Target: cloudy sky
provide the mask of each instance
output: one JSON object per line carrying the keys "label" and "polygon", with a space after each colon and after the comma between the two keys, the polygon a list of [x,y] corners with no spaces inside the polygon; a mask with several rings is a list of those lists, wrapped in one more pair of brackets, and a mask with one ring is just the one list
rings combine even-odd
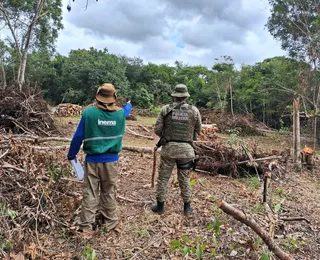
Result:
{"label": "cloudy sky", "polygon": [[269,8],[267,0],[98,0],[89,0],[88,9],[84,11],[86,0],[70,0],[72,10],[68,13],[66,9],[69,0],[63,0],[64,8],[64,25],[65,29],[61,31],[57,43],[58,51],[66,56],[71,49],[95,47],[101,49],[106,47],[111,53],[120,54],[125,54],[130,57],[137,56],[141,57],[145,62],[164,63],[172,64],[176,60],[185,62],[194,65],[203,65],[209,67],[213,65],[214,59],[226,55],[232,56],[236,64],[253,64],[266,58],[285,54],[281,49],[279,43],[272,38],[265,27],[269,13]]}

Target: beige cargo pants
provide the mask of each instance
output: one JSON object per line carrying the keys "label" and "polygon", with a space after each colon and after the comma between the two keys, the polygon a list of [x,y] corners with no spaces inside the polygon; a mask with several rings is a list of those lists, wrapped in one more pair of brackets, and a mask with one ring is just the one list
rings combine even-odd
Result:
{"label": "beige cargo pants", "polygon": [[116,227],[118,223],[117,209],[116,196],[116,187],[118,172],[118,162],[104,163],[97,163],[85,162],[85,172],[83,190],[83,198],[81,211],[80,216],[80,221],[79,225],[81,229],[92,229],[95,222],[95,217],[96,213],[99,209],[104,219],[106,231],[108,231]]}

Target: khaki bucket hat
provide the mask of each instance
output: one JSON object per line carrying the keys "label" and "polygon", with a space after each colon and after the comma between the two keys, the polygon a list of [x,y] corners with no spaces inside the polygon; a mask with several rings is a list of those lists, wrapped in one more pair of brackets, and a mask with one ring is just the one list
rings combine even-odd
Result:
{"label": "khaki bucket hat", "polygon": [[115,103],[116,101],[116,95],[117,91],[116,91],[114,86],[113,85],[109,83],[105,83],[98,88],[96,95],[96,99],[100,102],[107,104]]}
{"label": "khaki bucket hat", "polygon": [[190,97],[190,94],[188,92],[187,86],[183,84],[178,84],[177,86],[176,84],[174,91],[171,95],[171,96],[176,97]]}

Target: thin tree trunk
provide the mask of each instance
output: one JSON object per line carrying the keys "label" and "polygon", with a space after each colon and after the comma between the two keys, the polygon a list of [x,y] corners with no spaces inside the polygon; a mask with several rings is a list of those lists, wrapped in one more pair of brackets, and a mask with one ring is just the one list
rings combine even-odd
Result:
{"label": "thin tree trunk", "polygon": [[293,102],[293,159],[294,163],[298,166],[300,166],[301,163],[300,158],[300,123],[299,110],[300,100],[299,98],[295,98]]}
{"label": "thin tree trunk", "polygon": [[266,104],[264,98],[263,101],[263,124],[266,124],[265,117],[265,110]]}
{"label": "thin tree trunk", "polygon": [[229,78],[229,83],[230,97],[230,106],[232,115],[234,118],[233,103],[233,99],[232,88],[231,75]]}
{"label": "thin tree trunk", "polygon": [[41,17],[47,14],[47,12],[42,13],[43,8],[44,6],[45,0],[38,0],[37,3],[37,8],[36,12],[33,17],[31,22],[28,26],[28,29],[27,29],[25,41],[24,40],[21,42],[21,46],[19,46],[19,43],[17,39],[17,36],[10,22],[10,20],[7,12],[0,5],[0,12],[3,13],[4,17],[5,17],[15,42],[15,47],[20,56],[20,63],[17,75],[17,83],[19,84],[20,90],[21,92],[22,88],[22,84],[24,84],[25,80],[25,73],[27,61],[28,52],[30,47],[30,43],[32,38],[32,34],[34,30],[34,28]]}
{"label": "thin tree trunk", "polygon": [[[314,119],[314,131],[313,136],[314,134],[313,139],[314,139],[313,144],[313,150],[316,150],[317,136],[317,121],[318,107],[320,96],[320,86],[316,86],[318,87],[315,87],[315,91],[314,92],[317,90],[318,91],[315,105],[315,115],[316,115]],[[314,69],[316,73],[317,71],[317,63],[314,59],[313,63],[314,61]]]}
{"label": "thin tree trunk", "polygon": [[1,66],[2,80],[2,85],[3,89],[6,89],[6,85],[7,87],[6,82],[6,75],[4,67],[4,64],[2,60],[1,62]]}
{"label": "thin tree trunk", "polygon": [[20,87],[20,91],[22,91],[22,86],[25,82],[25,73],[27,60],[28,50],[25,50],[22,56],[20,61],[20,65],[18,75],[18,83]]}
{"label": "thin tree trunk", "polygon": [[215,83],[216,86],[217,94],[219,101],[221,112],[223,110],[223,106],[221,98],[220,90],[217,82],[217,80],[215,77],[215,81],[216,85]]}
{"label": "thin tree trunk", "polygon": [[317,116],[315,116],[314,118],[314,122],[313,137],[314,140],[313,141],[313,148],[314,152],[316,150],[317,136]]}

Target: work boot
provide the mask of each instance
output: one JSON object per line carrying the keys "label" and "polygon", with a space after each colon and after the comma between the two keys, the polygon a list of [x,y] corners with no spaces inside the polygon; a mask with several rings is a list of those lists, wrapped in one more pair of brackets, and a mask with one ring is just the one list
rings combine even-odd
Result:
{"label": "work boot", "polygon": [[191,214],[192,210],[191,206],[190,205],[190,200],[189,202],[185,202],[184,205],[184,214],[185,216],[189,216]]}
{"label": "work boot", "polygon": [[159,214],[163,214],[164,212],[164,202],[157,201],[157,204],[151,207],[151,210],[155,213]]}

